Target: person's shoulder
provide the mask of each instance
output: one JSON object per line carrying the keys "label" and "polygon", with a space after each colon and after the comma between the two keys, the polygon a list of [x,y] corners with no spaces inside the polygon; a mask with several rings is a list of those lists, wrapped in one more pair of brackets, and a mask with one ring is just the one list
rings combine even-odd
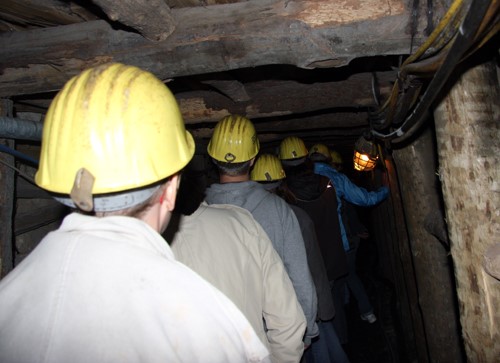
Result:
{"label": "person's shoulder", "polygon": [[249,211],[241,207],[235,205],[229,204],[213,204],[209,205],[205,204],[201,206],[203,206],[205,210],[204,213],[207,212],[216,215],[224,215],[232,216],[239,219],[253,218]]}
{"label": "person's shoulder", "polygon": [[322,162],[315,162],[314,165],[315,172],[316,171],[320,170],[325,171],[335,171],[337,170],[330,165],[326,163]]}
{"label": "person's shoulder", "polygon": [[280,208],[288,213],[290,213],[294,214],[291,205],[287,203],[284,199],[275,194],[272,194],[273,197],[275,202]]}
{"label": "person's shoulder", "polygon": [[206,205],[206,204],[201,206],[204,208],[203,214],[210,214],[213,218],[217,218],[217,223],[220,225],[224,225],[225,223],[240,224],[246,229],[250,229],[254,228],[257,223],[252,214],[248,210],[238,206],[230,204],[216,204]]}
{"label": "person's shoulder", "polygon": [[249,244],[256,245],[249,249],[257,248],[261,249],[266,246],[273,246],[268,236],[260,224],[248,210],[237,206],[225,204],[220,204],[218,205],[211,205],[208,207],[212,208],[212,212],[217,213],[218,217],[217,222],[217,228],[224,232],[220,233],[230,234],[235,239],[244,244]]}
{"label": "person's shoulder", "polygon": [[312,220],[309,215],[305,210],[300,207],[296,205],[290,205],[294,213],[299,221],[303,221],[309,223],[309,222],[312,223]]}

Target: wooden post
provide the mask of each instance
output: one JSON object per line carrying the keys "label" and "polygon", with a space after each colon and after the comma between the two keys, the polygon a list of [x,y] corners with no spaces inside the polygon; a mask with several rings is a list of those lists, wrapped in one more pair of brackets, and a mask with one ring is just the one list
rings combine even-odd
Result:
{"label": "wooden post", "polygon": [[[12,230],[14,195],[14,171],[6,165],[14,165],[14,157],[5,153],[0,153],[0,242],[0,278],[6,275],[13,267],[13,235]],[[12,116],[12,101],[4,99],[0,99],[0,116]],[[12,148],[14,147],[14,140],[0,139],[0,144]]]}
{"label": "wooden post", "polygon": [[468,361],[473,362],[498,362],[500,355],[500,282],[488,274],[483,265],[485,255],[488,249],[500,240],[500,196],[499,161],[500,145],[499,125],[500,115],[499,104],[500,96],[498,75],[494,63],[487,63],[475,67],[463,73],[434,111],[439,161],[439,173],[441,177],[452,255],[454,261],[463,337]]}
{"label": "wooden post", "polygon": [[453,277],[453,267],[446,248],[439,240],[428,232],[425,227],[427,217],[442,209],[440,199],[439,182],[436,175],[435,147],[432,133],[428,129],[409,145],[394,152],[401,187],[401,191],[404,207],[404,213],[410,241],[412,259],[416,277],[418,292],[418,304],[422,314],[430,362],[450,362],[459,363],[463,361],[463,350],[459,330],[458,309],[456,305],[456,295]]}

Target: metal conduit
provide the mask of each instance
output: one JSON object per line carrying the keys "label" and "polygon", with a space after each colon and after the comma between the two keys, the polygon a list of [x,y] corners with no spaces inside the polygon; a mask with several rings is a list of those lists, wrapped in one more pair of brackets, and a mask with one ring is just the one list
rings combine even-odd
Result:
{"label": "metal conduit", "polygon": [[29,120],[25,120],[16,118],[6,117],[0,116],[0,138],[20,140],[27,140],[40,141],[42,136],[43,123]]}

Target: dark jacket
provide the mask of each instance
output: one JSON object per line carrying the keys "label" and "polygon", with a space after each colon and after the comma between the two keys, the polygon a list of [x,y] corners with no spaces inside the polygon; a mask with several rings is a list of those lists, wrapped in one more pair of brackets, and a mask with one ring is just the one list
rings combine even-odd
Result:
{"label": "dark jacket", "polygon": [[325,321],[331,320],[335,315],[335,309],[331,292],[330,285],[322,255],[319,246],[317,239],[313,220],[309,216],[303,209],[295,205],[291,205],[299,223],[306,249],[308,264],[316,289],[318,305],[317,314],[318,319]]}
{"label": "dark jacket", "polygon": [[305,210],[314,222],[317,237],[329,280],[332,281],[342,276],[347,274],[348,270],[346,255],[342,243],[340,228],[337,212],[337,200],[335,190],[326,178],[313,173],[313,171],[301,166],[286,169],[287,178],[286,181],[286,186],[294,197],[294,204]]}

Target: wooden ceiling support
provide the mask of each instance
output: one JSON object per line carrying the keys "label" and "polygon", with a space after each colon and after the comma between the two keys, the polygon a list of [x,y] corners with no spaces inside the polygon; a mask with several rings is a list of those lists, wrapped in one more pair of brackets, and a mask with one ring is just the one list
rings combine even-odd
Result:
{"label": "wooden ceiling support", "polygon": [[[270,64],[288,64],[304,68],[327,67],[337,67],[348,64],[353,58],[381,55],[408,54],[412,41],[408,32],[409,10],[404,7],[403,0],[391,0],[387,2],[368,0],[360,9],[354,9],[347,2],[341,3],[328,0],[304,1],[291,1],[263,0],[201,7],[172,9],[172,14],[176,22],[176,29],[165,41],[151,42],[137,33],[115,29],[103,20],[93,21],[56,27],[0,34],[0,98],[58,90],[70,77],[91,66],[112,61],[136,65],[150,71],[163,80],[186,75],[204,74]],[[423,41],[422,34],[417,34],[413,41],[414,47]]]}
{"label": "wooden ceiling support", "polygon": [[175,29],[175,23],[169,7],[164,0],[122,0],[118,1],[112,0],[93,0],[108,16],[111,20],[119,22],[136,30],[148,40],[161,41],[167,39]]}

